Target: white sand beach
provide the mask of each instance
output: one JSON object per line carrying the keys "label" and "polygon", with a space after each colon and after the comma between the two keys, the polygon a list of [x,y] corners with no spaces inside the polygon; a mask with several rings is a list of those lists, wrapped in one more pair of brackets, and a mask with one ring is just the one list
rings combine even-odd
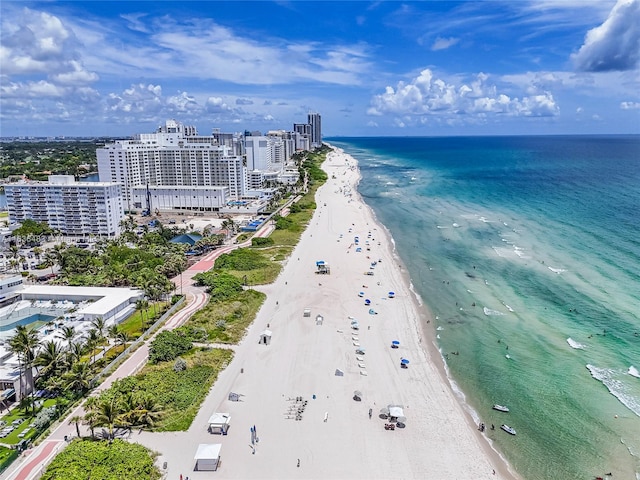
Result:
{"label": "white sand beach", "polygon": [[[131,438],[161,453],[159,463],[167,462],[167,478],[176,480],[182,475],[189,478],[252,479],[314,478],[321,479],[475,479],[516,478],[497,454],[493,452],[455,396],[444,375],[442,363],[430,334],[419,327],[428,320],[428,311],[419,305],[409,287],[408,277],[394,252],[391,240],[355,191],[359,176],[355,160],[339,150],[330,153],[323,167],[330,178],[318,192],[316,213],[276,283],[262,288],[269,296],[243,342],[235,347],[236,357],[220,375],[188,433],[136,434]],[[222,443],[221,462],[217,472],[195,472],[193,458],[199,443]],[[385,420],[378,418],[380,409],[390,404],[403,405],[407,427],[385,430]],[[232,420],[227,436],[207,433],[207,421],[212,412],[229,412]],[[315,273],[318,259],[330,264],[331,273],[323,276]],[[258,344],[259,336],[267,326],[273,332],[270,345]],[[259,441],[251,447],[251,428],[255,425]],[[228,400],[229,391],[242,395],[238,402]],[[354,401],[354,390],[362,391],[362,401]],[[408,368],[401,368],[401,357],[410,360]],[[359,330],[351,329],[352,318],[358,320]],[[400,341],[399,349],[391,349],[392,340]],[[366,349],[363,355],[355,354],[358,345]],[[305,307],[311,310],[310,318],[302,316]],[[322,325],[316,322],[317,314],[323,317]],[[296,419],[300,405],[305,408]],[[335,375],[339,368],[345,375]]]}

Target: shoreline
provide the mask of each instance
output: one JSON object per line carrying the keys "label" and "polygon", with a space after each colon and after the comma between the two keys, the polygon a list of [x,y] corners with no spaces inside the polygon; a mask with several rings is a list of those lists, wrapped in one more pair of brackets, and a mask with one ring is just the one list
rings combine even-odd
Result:
{"label": "shoreline", "polygon": [[[442,379],[448,386],[462,408],[466,417],[470,431],[479,439],[487,454],[492,457],[497,466],[496,471],[504,479],[519,480],[523,479],[512,468],[505,457],[493,446],[493,442],[479,431],[477,427],[480,420],[478,413],[466,401],[465,394],[450,375],[441,351],[438,346],[434,328],[428,326],[436,319],[428,305],[415,289],[409,272],[396,248],[396,243],[391,232],[377,217],[374,210],[362,198],[357,189],[362,177],[358,170],[358,179],[354,186],[354,192],[359,200],[368,210],[375,224],[382,229],[391,247],[391,253],[398,266],[400,274],[411,293],[411,299],[418,314],[417,320],[414,324],[416,331],[421,334],[419,342],[432,360]],[[342,149],[329,144],[333,150],[347,156],[358,166],[357,160]],[[428,340],[424,343],[422,339]]]}

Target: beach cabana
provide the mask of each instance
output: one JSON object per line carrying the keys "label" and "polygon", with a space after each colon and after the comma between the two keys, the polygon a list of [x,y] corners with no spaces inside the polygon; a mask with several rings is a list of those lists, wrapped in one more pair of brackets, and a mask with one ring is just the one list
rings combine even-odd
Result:
{"label": "beach cabana", "polygon": [[321,315],[317,315],[316,318],[316,325],[322,325],[323,323],[323,316]]}
{"label": "beach cabana", "polygon": [[267,345],[270,344],[272,336],[272,332],[270,330],[266,329],[261,333],[259,343]]}
{"label": "beach cabana", "polygon": [[335,376],[343,376],[344,374],[343,370],[337,369],[335,371]]}
{"label": "beach cabana", "polygon": [[213,471],[217,470],[220,457],[221,444],[199,444],[197,451],[194,457],[196,464],[194,470],[197,471]]}
{"label": "beach cabana", "polygon": [[226,436],[230,425],[230,413],[223,413],[215,412],[210,416],[208,423],[208,429],[209,433],[220,433]]}
{"label": "beach cabana", "polygon": [[309,308],[305,308],[303,312],[303,316],[306,317],[310,317],[311,315],[311,309]]}

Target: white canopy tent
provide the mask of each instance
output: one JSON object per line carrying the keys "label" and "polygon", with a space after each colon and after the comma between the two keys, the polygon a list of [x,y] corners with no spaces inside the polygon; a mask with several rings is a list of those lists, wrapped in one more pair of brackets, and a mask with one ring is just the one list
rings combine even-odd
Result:
{"label": "white canopy tent", "polygon": [[196,460],[195,471],[213,471],[217,470],[220,458],[220,452],[222,444],[199,444],[197,451],[194,458]]}
{"label": "white canopy tent", "polygon": [[259,343],[262,344],[268,345],[271,341],[272,333],[270,330],[266,329],[261,333]]}
{"label": "white canopy tent", "polygon": [[210,416],[208,423],[208,429],[210,433],[215,433],[219,430],[222,435],[227,435],[228,430],[230,425],[230,413],[225,413],[215,412]]}

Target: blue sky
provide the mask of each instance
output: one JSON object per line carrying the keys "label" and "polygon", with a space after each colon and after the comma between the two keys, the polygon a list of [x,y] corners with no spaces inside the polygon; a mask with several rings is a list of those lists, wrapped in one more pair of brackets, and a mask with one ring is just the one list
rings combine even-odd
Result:
{"label": "blue sky", "polygon": [[0,68],[0,136],[97,135],[125,136],[152,131],[169,117],[196,126],[203,135],[215,127],[225,131],[292,129],[292,124],[305,122],[309,110],[322,113],[324,135],[368,136],[391,135],[467,135],[640,133],[640,0],[527,0],[457,2],[345,1],[215,2],[199,1],[21,2],[4,0],[0,3],[1,23]]}

